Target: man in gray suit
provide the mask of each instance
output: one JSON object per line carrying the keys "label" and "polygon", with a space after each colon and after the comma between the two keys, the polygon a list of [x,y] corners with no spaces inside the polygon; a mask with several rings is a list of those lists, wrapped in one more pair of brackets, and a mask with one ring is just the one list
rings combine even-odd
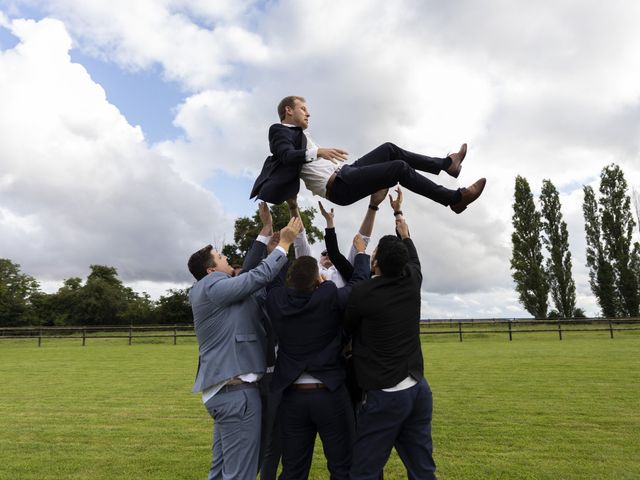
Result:
{"label": "man in gray suit", "polygon": [[[202,391],[204,404],[214,421],[212,463],[208,479],[255,479],[259,460],[262,408],[257,382],[266,371],[266,338],[261,307],[266,295],[265,288],[287,262],[286,252],[302,227],[300,218],[294,218],[280,232],[279,244],[259,265],[237,276],[225,257],[208,245],[192,255],[188,262],[189,270],[197,280],[191,289],[189,295],[199,347],[199,365],[193,392]],[[268,210],[267,204],[260,204],[261,217]],[[268,234],[264,227],[261,235]]]}

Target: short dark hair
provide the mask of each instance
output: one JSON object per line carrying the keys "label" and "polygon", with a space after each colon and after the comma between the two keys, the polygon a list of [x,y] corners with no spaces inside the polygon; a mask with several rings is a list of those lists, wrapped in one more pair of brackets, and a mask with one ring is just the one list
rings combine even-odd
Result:
{"label": "short dark hair", "polygon": [[280,120],[284,120],[286,113],[286,107],[295,108],[295,101],[298,100],[302,102],[307,102],[304,98],[300,96],[288,96],[283,98],[278,105],[277,110]]}
{"label": "short dark hair", "polygon": [[188,268],[191,273],[198,281],[207,275],[207,269],[215,267],[216,265],[211,252],[213,248],[212,245],[207,245],[190,256],[188,263]]}
{"label": "short dark hair", "polygon": [[319,274],[318,264],[316,259],[310,256],[300,256],[292,264],[288,271],[288,285],[295,290],[304,291],[312,291],[316,286],[316,284]]}
{"label": "short dark hair", "polygon": [[381,238],[376,249],[375,259],[380,270],[383,275],[394,276],[399,276],[402,272],[409,260],[409,253],[407,248],[403,241],[396,236],[390,235],[386,235]]}

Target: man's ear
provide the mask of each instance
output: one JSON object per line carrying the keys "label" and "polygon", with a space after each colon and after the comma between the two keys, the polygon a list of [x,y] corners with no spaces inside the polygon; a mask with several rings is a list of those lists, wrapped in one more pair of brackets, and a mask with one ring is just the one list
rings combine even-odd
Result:
{"label": "man's ear", "polygon": [[207,274],[208,274],[213,272],[216,271],[215,267],[210,267],[206,269]]}

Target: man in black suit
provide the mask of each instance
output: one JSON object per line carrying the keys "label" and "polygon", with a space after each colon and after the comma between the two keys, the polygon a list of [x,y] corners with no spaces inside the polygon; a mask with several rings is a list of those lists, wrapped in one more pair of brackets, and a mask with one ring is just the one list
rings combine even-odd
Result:
{"label": "man in black suit", "polygon": [[345,312],[345,330],[353,335],[353,355],[356,378],[364,394],[357,415],[357,433],[350,473],[350,480],[378,479],[393,447],[395,447],[407,470],[408,477],[414,479],[435,479],[435,465],[432,455],[431,420],[432,414],[432,394],[423,372],[423,360],[419,331],[422,277],[418,255],[401,212],[396,211],[396,229],[400,238],[390,235],[382,237],[372,256],[373,277],[354,287]]}
{"label": "man in black suit", "polygon": [[267,295],[266,309],[278,336],[278,353],[271,388],[275,394],[282,393],[279,415],[282,432],[282,478],[289,480],[308,478],[316,435],[320,435],[327,460],[327,467],[333,480],[348,479],[355,425],[354,414],[344,382],[346,376],[343,355],[342,317],[352,285],[370,276],[369,256],[364,253],[365,243],[357,234],[353,243],[358,253],[355,258],[354,273],[346,286],[338,289],[332,281],[323,281],[319,274],[317,260],[309,256],[301,256],[291,266],[288,273],[289,288],[285,287],[282,272]]}
{"label": "man in black suit", "polygon": [[347,152],[339,148],[321,148],[304,131],[308,126],[310,116],[303,97],[290,96],[284,98],[277,107],[281,123],[272,125],[269,130],[269,142],[272,155],[266,159],[261,172],[255,182],[250,196],[272,203],[280,203],[298,194],[300,177],[310,191],[339,205],[349,205],[382,189],[392,187],[398,183],[419,194],[451,208],[455,213],[460,213],[479,197],[487,180],[482,178],[469,187],[452,190],[436,184],[416,171],[424,171],[438,175],[442,170],[457,179],[468,147],[464,143],[459,151],[444,158],[431,157],[406,151],[389,142],[385,143],[360,158],[352,164],[343,164],[347,157]]}

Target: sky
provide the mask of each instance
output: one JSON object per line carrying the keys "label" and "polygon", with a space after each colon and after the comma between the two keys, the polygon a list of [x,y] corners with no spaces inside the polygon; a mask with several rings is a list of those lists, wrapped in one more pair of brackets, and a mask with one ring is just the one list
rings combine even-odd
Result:
{"label": "sky", "polygon": [[[545,178],[559,188],[563,216],[568,225],[578,306],[592,316],[600,312],[588,284],[582,211],[583,184],[598,188],[601,169],[614,162],[621,167],[630,186],[640,187],[640,3],[625,1],[544,0],[536,1],[325,0],[0,0],[0,256],[19,263],[22,271],[38,279],[45,291],[56,291],[66,277],[86,278],[91,264],[113,265],[126,285],[157,298],[171,288],[183,288],[193,283],[185,264],[190,254],[209,242],[218,247],[233,240],[233,220],[256,211],[248,192],[268,153],[267,128],[278,121],[275,105],[286,95],[304,95],[311,115],[309,131],[320,146],[345,148],[352,162],[385,141],[431,156],[444,156],[468,142],[469,150],[458,180],[444,174],[430,179],[450,188],[464,187],[485,176],[488,184],[481,198],[460,215],[407,190],[403,210],[422,263],[422,318],[517,318],[530,316],[519,304],[510,272],[513,191],[516,174],[527,178],[537,198]],[[338,240],[345,252],[367,209],[367,198],[348,207],[335,206]],[[387,202],[379,210],[372,241],[393,232],[393,212]],[[304,207],[317,206],[318,199],[302,186],[298,202]],[[324,219],[318,214],[314,225],[324,229]],[[311,246],[319,254],[323,245]]]}

